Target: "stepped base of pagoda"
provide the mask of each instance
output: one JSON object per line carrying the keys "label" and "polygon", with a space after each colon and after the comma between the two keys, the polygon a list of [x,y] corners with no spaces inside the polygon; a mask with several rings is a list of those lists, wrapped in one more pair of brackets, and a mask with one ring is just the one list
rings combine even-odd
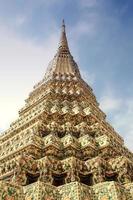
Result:
{"label": "stepped base of pagoda", "polygon": [[73,182],[66,184],[57,187],[52,185],[46,184],[42,182],[38,181],[34,183],[27,186],[22,186],[20,187],[1,180],[0,185],[0,200],[133,200],[133,183],[130,183],[123,186],[113,181],[100,183],[95,185],[92,187],[86,185],[78,182]]}

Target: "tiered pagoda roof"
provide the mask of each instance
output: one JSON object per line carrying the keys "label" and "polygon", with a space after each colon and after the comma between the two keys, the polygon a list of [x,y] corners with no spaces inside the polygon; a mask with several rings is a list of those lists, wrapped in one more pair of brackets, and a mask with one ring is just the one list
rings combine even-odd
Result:
{"label": "tiered pagoda roof", "polygon": [[0,180],[0,199],[25,200],[110,200],[129,200],[133,199],[133,154],[124,145],[123,139],[106,120],[106,115],[100,108],[92,89],[82,78],[77,64],[74,60],[69,49],[66,34],[64,21],[63,21],[59,46],[56,54],[49,65],[42,81],[37,84],[26,100],[25,106],[19,112],[19,118],[11,124],[9,129],[0,136]]}

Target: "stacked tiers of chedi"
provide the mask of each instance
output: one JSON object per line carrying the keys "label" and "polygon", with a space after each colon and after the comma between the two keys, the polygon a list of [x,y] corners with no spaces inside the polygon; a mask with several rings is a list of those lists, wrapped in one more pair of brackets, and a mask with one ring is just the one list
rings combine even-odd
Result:
{"label": "stacked tiers of chedi", "polygon": [[19,112],[19,118],[11,124],[10,128],[6,132],[1,135],[0,140],[1,144],[0,149],[0,199],[7,200],[7,199],[18,200],[109,200],[129,200],[133,199],[133,155],[124,145],[124,140],[120,137],[106,120],[106,115],[100,109],[92,90],[82,78],[80,74],[79,69],[71,54],[69,49],[66,35],[64,22],[63,22],[60,42],[57,53],[49,65],[43,80],[36,85],[26,100],[26,104]]}

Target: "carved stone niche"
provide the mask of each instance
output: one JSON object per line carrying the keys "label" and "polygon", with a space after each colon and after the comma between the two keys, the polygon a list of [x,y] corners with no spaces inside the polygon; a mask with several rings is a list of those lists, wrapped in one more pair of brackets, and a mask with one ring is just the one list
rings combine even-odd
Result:
{"label": "carved stone niche", "polygon": [[83,174],[85,173],[79,173],[80,182],[86,185],[91,186],[93,185],[93,174],[91,173]]}
{"label": "carved stone niche", "polygon": [[34,160],[32,156],[27,156],[26,154],[22,154],[24,155],[19,156],[17,160],[17,166],[16,170],[15,170],[13,175],[11,181],[13,184],[21,185],[25,185],[30,184],[37,181],[40,175],[39,169],[38,166],[38,162],[35,160]]}
{"label": "carved stone niche", "polygon": [[86,160],[91,158],[97,155],[97,148],[95,142],[95,141],[92,137],[87,134],[79,138],[79,141],[80,143],[83,156],[83,160]]}
{"label": "carved stone niche", "polygon": [[87,160],[97,155],[97,153],[95,149],[91,146],[90,145],[83,148],[82,149],[83,160]]}
{"label": "carved stone niche", "polygon": [[107,160],[111,158],[109,157],[113,157],[120,156],[119,149],[115,148],[111,146],[109,146],[104,148],[103,148],[99,150],[99,155],[105,159]]}
{"label": "carved stone niche", "polygon": [[59,158],[59,159],[63,157],[63,152],[59,149],[54,146],[54,145],[50,145],[44,148],[44,150],[43,155],[46,156],[53,156]]}
{"label": "carved stone niche", "polygon": [[86,167],[87,165],[88,171],[90,171],[92,174],[92,178],[93,184],[98,184],[96,183],[104,182],[105,180],[106,165],[106,161],[103,159],[99,157],[95,157],[95,158],[87,160],[85,163]]}
{"label": "carved stone niche", "polygon": [[34,158],[39,159],[40,158],[42,153],[42,149],[39,148],[33,145],[30,145],[26,147],[25,154],[30,156],[30,155]]}
{"label": "carved stone niche", "polygon": [[108,162],[108,166],[110,166],[110,169],[115,173],[117,173],[117,181],[122,184],[127,184],[131,182],[132,180],[132,176],[133,166],[130,160],[123,156],[121,156],[119,157],[110,159]]}
{"label": "carved stone niche", "polygon": [[43,152],[44,156],[54,156],[58,158],[62,158],[63,154],[62,150],[63,148],[62,142],[60,141],[60,137],[59,139],[55,134],[51,134],[43,138],[44,144]]}
{"label": "carved stone niche", "polygon": [[69,157],[73,156],[78,158],[80,157],[81,159],[82,153],[81,155],[80,145],[77,139],[78,138],[76,138],[70,134],[68,134],[63,138],[61,140],[63,144],[65,157]]}
{"label": "carved stone niche", "polygon": [[65,158],[70,157],[72,156],[77,158],[81,158],[82,154],[81,155],[81,150],[78,150],[70,145],[71,146],[69,146],[65,148],[64,147],[64,152]]}
{"label": "carved stone niche", "polygon": [[105,159],[110,159],[110,157],[114,157],[119,156],[121,155],[121,151],[120,146],[115,143],[114,140],[106,135],[103,135],[97,138],[96,139],[97,144],[99,153],[100,157],[101,156]]}
{"label": "carved stone niche", "polygon": [[66,180],[65,182],[67,175],[67,173],[62,173],[58,174],[56,173],[52,173],[52,179],[53,177],[52,185],[56,186],[60,186],[65,184]]}
{"label": "carved stone niche", "polygon": [[37,182],[39,179],[40,174],[38,173],[34,174],[28,173],[26,173],[26,185],[27,185]]}

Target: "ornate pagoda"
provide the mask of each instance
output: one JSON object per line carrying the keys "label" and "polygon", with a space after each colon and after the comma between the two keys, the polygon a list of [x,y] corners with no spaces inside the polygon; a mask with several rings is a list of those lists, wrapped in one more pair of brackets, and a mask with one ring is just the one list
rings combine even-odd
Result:
{"label": "ornate pagoda", "polygon": [[106,120],[106,116],[100,108],[92,89],[81,77],[79,69],[70,52],[68,45],[65,29],[65,25],[63,20],[61,32],[61,38],[57,52],[53,59],[49,65],[42,81],[35,85],[33,90],[29,95],[25,102],[25,106],[20,110],[18,119],[11,124],[9,129],[0,136],[0,200],[133,200],[133,154],[124,146],[124,142],[122,138]]}

